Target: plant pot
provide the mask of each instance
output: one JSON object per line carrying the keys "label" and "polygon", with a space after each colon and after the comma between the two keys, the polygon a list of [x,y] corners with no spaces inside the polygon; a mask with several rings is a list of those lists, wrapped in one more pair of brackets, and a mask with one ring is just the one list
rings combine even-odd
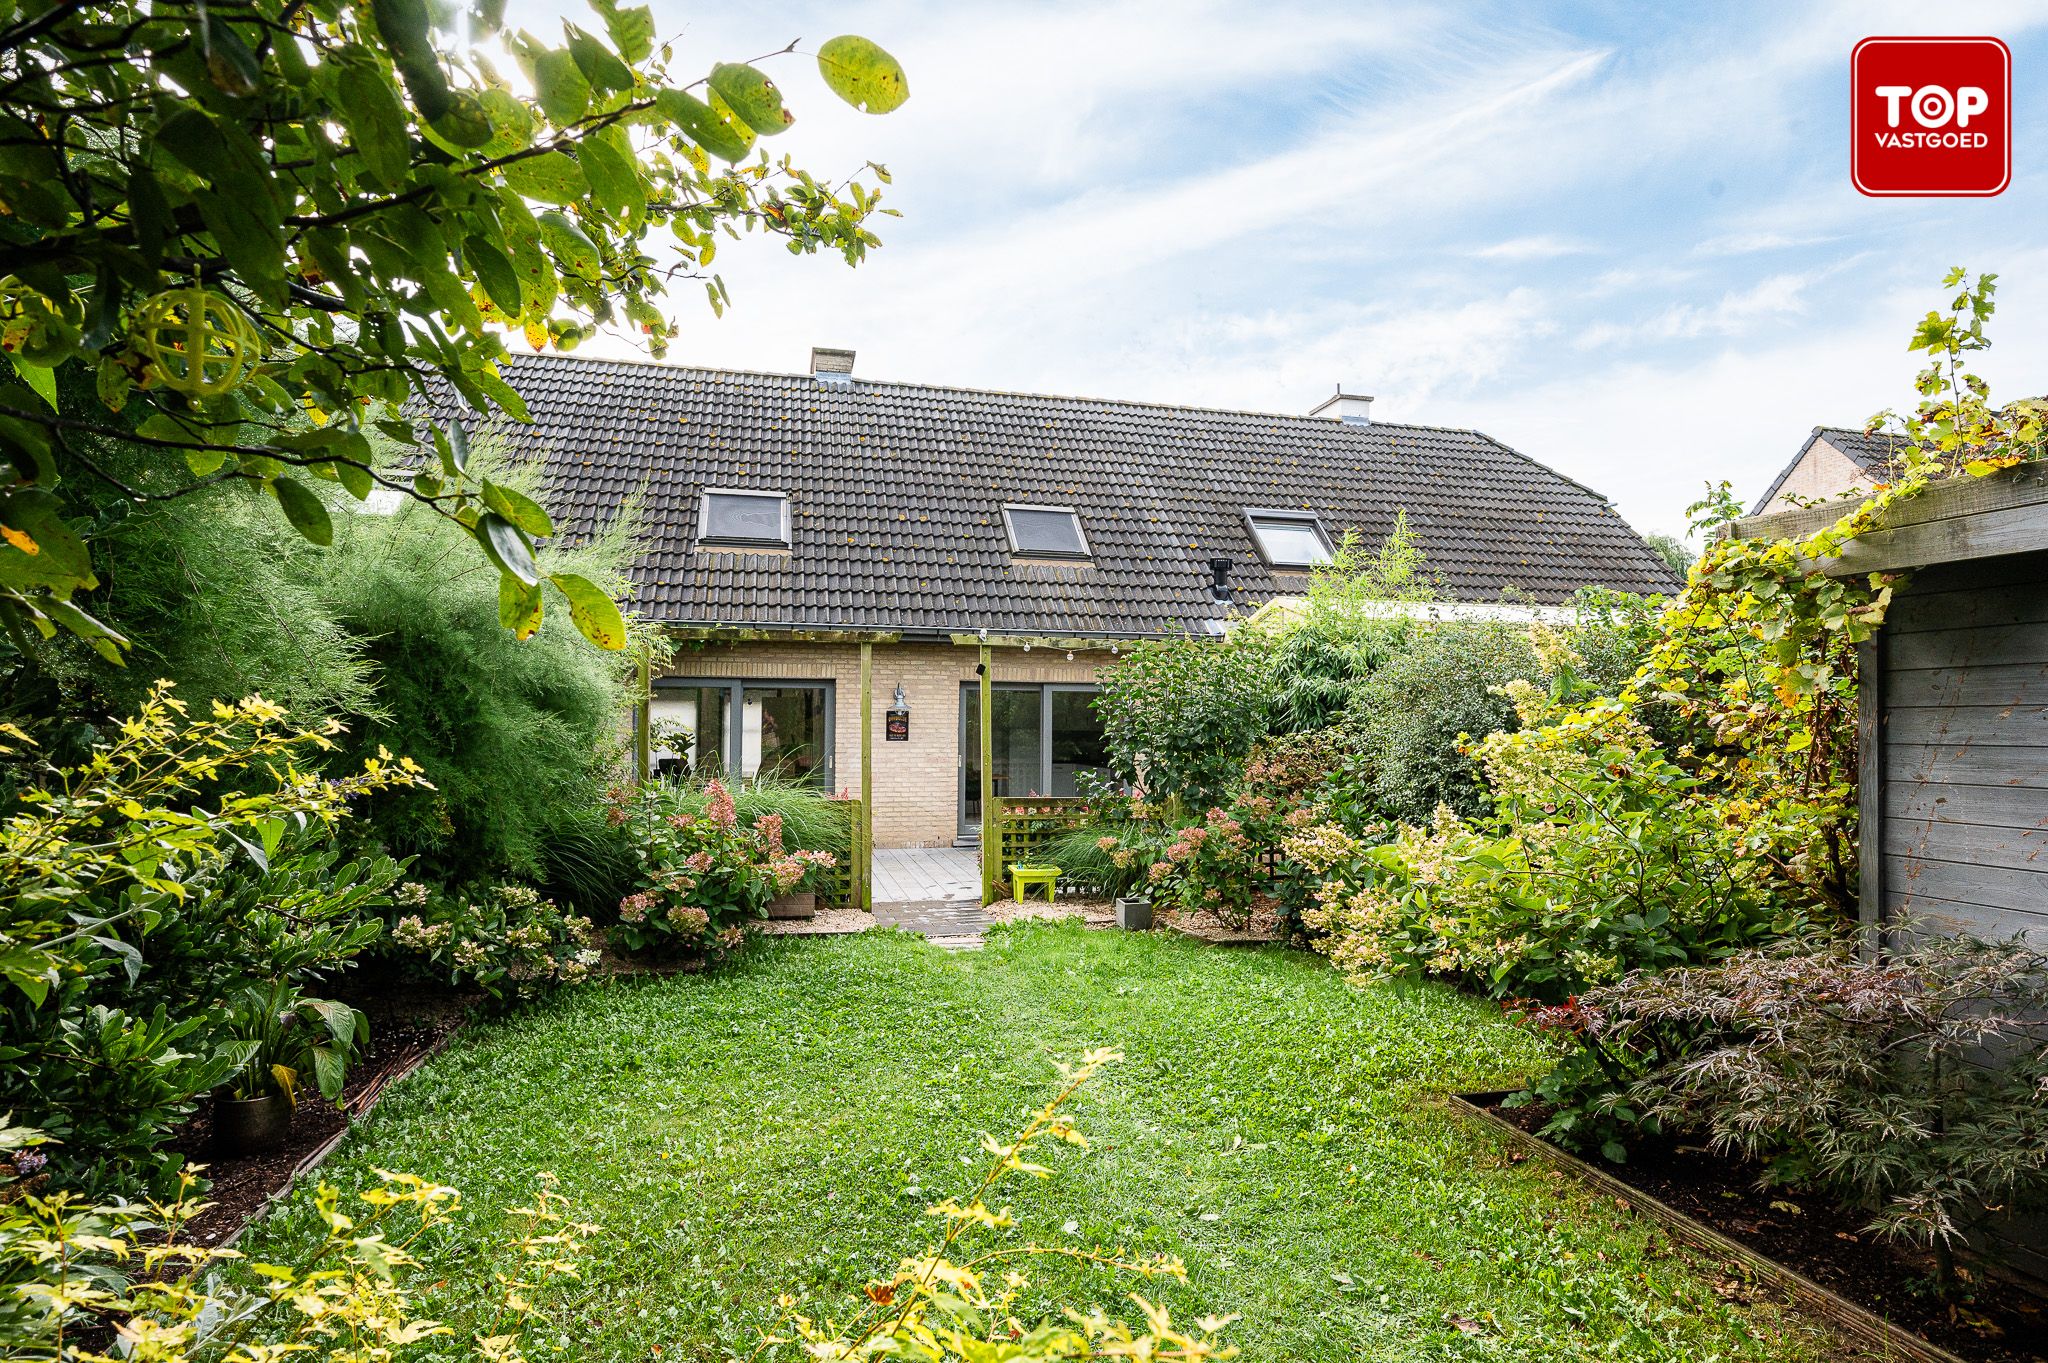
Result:
{"label": "plant pot", "polygon": [[774,920],[810,919],[815,917],[815,893],[810,891],[795,891],[772,900],[766,907],[767,918]]}
{"label": "plant pot", "polygon": [[1142,897],[1120,897],[1115,900],[1115,922],[1120,929],[1136,931],[1150,930],[1153,925],[1153,912],[1150,899]]}
{"label": "plant pot", "polygon": [[282,1142],[289,1131],[294,1113],[293,1102],[278,1094],[267,1094],[253,1099],[238,1099],[223,1095],[215,1099],[213,1127],[216,1141],[225,1152],[239,1154],[255,1153],[273,1148]]}

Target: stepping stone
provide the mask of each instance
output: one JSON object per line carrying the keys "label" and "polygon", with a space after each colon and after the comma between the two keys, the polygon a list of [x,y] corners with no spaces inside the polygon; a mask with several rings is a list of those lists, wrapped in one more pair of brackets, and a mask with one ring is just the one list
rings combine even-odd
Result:
{"label": "stepping stone", "polygon": [[872,912],[878,925],[892,926],[927,937],[934,945],[951,950],[980,949],[982,935],[992,922],[976,902],[934,900],[908,903],[877,903]]}

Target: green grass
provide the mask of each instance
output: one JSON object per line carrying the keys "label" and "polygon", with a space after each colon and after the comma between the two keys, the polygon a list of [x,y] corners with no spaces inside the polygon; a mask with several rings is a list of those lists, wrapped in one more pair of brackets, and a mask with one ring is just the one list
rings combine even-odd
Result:
{"label": "green grass", "polygon": [[[1655,1227],[1527,1162],[1442,1108],[1434,1094],[1509,1084],[1541,1062],[1531,1042],[1485,1005],[1436,988],[1354,989],[1310,955],[1209,949],[1176,938],[1028,924],[997,931],[983,953],[951,956],[897,934],[762,943],[715,973],[584,991],[525,1016],[477,1029],[390,1095],[322,1177],[361,1187],[373,1166],[408,1170],[463,1189],[461,1220],[421,1254],[437,1286],[425,1307],[461,1327],[489,1294],[510,1207],[549,1169],[583,1215],[605,1226],[587,1258],[563,1352],[582,1359],[717,1359],[749,1350],[785,1289],[830,1310],[931,1235],[925,1203],[966,1189],[981,1167],[980,1132],[1005,1133],[1050,1090],[1054,1061],[1109,1043],[1128,1054],[1080,1097],[1074,1112],[1093,1148],[1056,1151],[1051,1182],[1007,1185],[1025,1237],[1081,1239],[1185,1256],[1189,1282],[1157,1289],[1176,1314],[1241,1313],[1230,1334],[1248,1359],[1808,1359],[1826,1354],[1820,1328],[1764,1305],[1729,1305]],[[1120,1298],[1135,1285],[1098,1270],[1057,1267],[1034,1275],[1032,1308]],[[243,1247],[264,1258],[312,1233],[304,1193]]]}

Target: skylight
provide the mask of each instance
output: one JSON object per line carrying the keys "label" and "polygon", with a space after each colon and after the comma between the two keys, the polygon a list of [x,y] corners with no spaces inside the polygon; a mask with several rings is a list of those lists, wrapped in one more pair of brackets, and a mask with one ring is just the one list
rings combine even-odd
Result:
{"label": "skylight", "polygon": [[1315,513],[1306,511],[1274,510],[1247,510],[1244,514],[1262,556],[1272,568],[1304,570],[1330,561],[1332,556],[1330,543]]}
{"label": "skylight", "polygon": [[789,547],[789,518],[787,497],[782,493],[715,489],[704,492],[699,516],[698,537],[700,545],[743,547]]}
{"label": "skylight", "polygon": [[1005,504],[1004,513],[1013,551],[1020,555],[1075,558],[1088,558],[1090,552],[1076,512],[1072,508],[1013,504]]}

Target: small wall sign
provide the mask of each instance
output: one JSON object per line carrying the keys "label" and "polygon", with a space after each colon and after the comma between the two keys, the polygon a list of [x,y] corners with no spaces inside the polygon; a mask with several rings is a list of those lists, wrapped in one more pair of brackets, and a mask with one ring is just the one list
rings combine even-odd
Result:
{"label": "small wall sign", "polygon": [[906,708],[891,708],[885,712],[885,740],[893,742],[907,742],[910,734],[910,711]]}

